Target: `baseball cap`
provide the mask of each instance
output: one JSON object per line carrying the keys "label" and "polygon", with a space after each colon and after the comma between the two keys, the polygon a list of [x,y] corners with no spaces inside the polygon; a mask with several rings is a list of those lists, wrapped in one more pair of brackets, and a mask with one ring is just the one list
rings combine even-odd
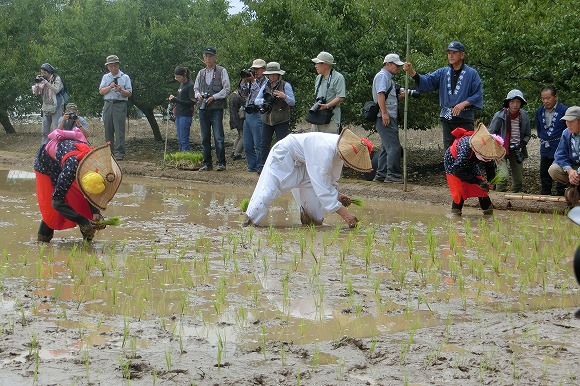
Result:
{"label": "baseball cap", "polygon": [[453,41],[451,42],[450,42],[447,48],[447,51],[452,51],[465,52],[465,48],[463,44],[459,41]]}
{"label": "baseball cap", "polygon": [[387,63],[393,63],[399,66],[403,65],[405,63],[403,62],[402,62],[398,54],[391,53],[391,54],[386,55],[383,62],[383,65]]}
{"label": "baseball cap", "polygon": [[580,118],[580,106],[571,106],[566,110],[565,115],[560,119],[562,120],[571,121]]}
{"label": "baseball cap", "polygon": [[203,50],[203,54],[216,55],[216,49],[213,47],[208,47]]}
{"label": "baseball cap", "polygon": [[324,63],[332,65],[336,63],[334,63],[334,58],[330,53],[323,51],[318,54],[316,58],[310,59],[315,63]]}

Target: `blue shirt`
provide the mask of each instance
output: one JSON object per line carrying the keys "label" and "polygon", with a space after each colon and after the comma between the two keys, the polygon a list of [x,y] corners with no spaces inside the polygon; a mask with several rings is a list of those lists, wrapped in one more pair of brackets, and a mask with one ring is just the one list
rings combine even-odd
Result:
{"label": "blue shirt", "polygon": [[580,134],[573,135],[568,130],[564,130],[554,155],[554,164],[556,164],[563,168],[565,172],[566,171],[575,165],[580,165]]}
{"label": "blue shirt", "polygon": [[[113,76],[110,72],[103,76],[100,84],[99,89],[109,86],[116,78],[119,85],[125,90],[132,92],[132,88],[131,81],[128,75],[123,73],[122,71],[119,71],[117,76]],[[122,95],[118,92],[113,89],[103,97],[105,101],[112,100],[128,100],[128,97]]]}
{"label": "blue shirt", "polygon": [[[373,101],[378,104],[378,93],[386,93],[390,87],[389,95],[385,95],[386,99],[386,111],[390,117],[397,118],[398,116],[398,107],[397,94],[398,90],[395,90],[395,85],[392,79],[392,74],[384,68],[376,74],[374,78],[372,87]],[[377,116],[381,117],[381,111],[380,109]]]}

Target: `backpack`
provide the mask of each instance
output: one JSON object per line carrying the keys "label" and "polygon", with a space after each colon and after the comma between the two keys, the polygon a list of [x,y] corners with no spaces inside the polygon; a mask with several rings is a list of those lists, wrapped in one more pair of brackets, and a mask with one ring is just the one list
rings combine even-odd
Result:
{"label": "backpack", "polygon": [[62,100],[63,106],[67,106],[66,105],[69,101],[70,97],[67,89],[66,84],[63,79],[62,76],[58,75],[60,78],[63,86],[61,90],[57,94],[57,98],[63,99]]}

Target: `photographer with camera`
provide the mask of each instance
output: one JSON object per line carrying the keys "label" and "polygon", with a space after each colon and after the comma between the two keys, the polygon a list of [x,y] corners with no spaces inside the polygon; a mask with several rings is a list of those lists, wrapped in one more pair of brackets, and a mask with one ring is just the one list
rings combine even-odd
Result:
{"label": "photographer with camera", "polygon": [[117,55],[107,55],[105,66],[109,72],[103,75],[99,88],[99,93],[103,96],[104,104],[102,116],[105,132],[105,140],[110,143],[112,153],[116,160],[123,160],[125,156],[125,140],[126,122],[128,106],[128,99],[132,94],[132,86],[130,77],[120,70],[120,61]]}
{"label": "photographer with camera", "polygon": [[289,135],[290,129],[291,107],[295,105],[295,98],[291,84],[285,81],[281,80],[281,75],[285,75],[285,71],[281,69],[279,62],[269,62],[264,73],[268,79],[266,83],[260,90],[255,100],[256,105],[260,106],[260,110],[263,126],[261,148],[262,159],[261,164],[264,165],[270,150],[273,135],[276,134],[276,142],[277,142]]}
{"label": "photographer with camera", "polygon": [[33,95],[42,95],[42,105],[41,109],[42,117],[42,144],[48,143],[48,134],[57,127],[58,118],[62,116],[64,105],[64,99],[58,95],[64,87],[61,78],[56,74],[56,70],[50,63],[43,63],[40,68],[40,75],[35,76],[35,84],[31,86]]}
{"label": "photographer with camera", "polygon": [[259,107],[255,101],[258,94],[263,85],[267,82],[263,74],[266,68],[266,62],[261,59],[255,59],[250,69],[242,71],[240,76],[248,80],[244,85],[243,93],[247,95],[245,107],[245,116],[243,132],[243,141],[246,157],[248,171],[261,173],[263,166],[261,151],[262,131],[262,122]]}
{"label": "photographer with camera", "polygon": [[498,162],[496,172],[500,177],[500,179],[495,190],[505,192],[507,188],[507,183],[509,176],[508,163],[511,170],[512,178],[512,192],[523,192],[523,161],[528,158],[527,145],[531,137],[531,130],[529,117],[527,112],[521,108],[527,103],[521,91],[517,89],[511,89],[504,100],[504,107],[495,114],[489,126],[489,132],[500,136],[504,141],[504,147],[506,151],[505,160]]}
{"label": "photographer with camera", "polygon": [[317,74],[315,81],[315,103],[311,110],[321,110],[332,109],[332,114],[330,122],[326,124],[312,124],[312,131],[331,133],[338,134],[341,129],[341,111],[340,104],[346,99],[346,85],[344,76],[332,67],[335,63],[334,58],[330,53],[323,51],[318,54],[316,58],[311,59],[314,63]]}
{"label": "photographer with camera", "polygon": [[230,91],[230,83],[229,76],[225,68],[217,64],[216,51],[214,47],[206,47],[203,52],[203,60],[205,64],[205,68],[199,71],[194,82],[194,86],[195,96],[199,103],[199,115],[203,153],[203,166],[198,170],[203,171],[212,170],[211,135],[213,130],[214,142],[217,159],[217,171],[222,171],[226,169],[225,145],[224,140],[223,118],[224,110],[227,105],[227,97]]}
{"label": "photographer with camera", "polygon": [[177,95],[170,94],[168,100],[173,103],[174,116],[179,147],[179,151],[183,152],[187,152],[191,150],[190,141],[190,131],[194,113],[195,97],[193,83],[190,78],[190,71],[188,68],[181,66],[177,66],[174,70],[174,79],[179,82],[179,87],[177,91]]}
{"label": "photographer with camera", "polygon": [[57,129],[68,131],[73,130],[74,126],[78,128],[87,139],[90,136],[91,132],[86,119],[78,114],[78,109],[75,103],[68,103],[65,110],[63,116],[59,118],[58,123]]}

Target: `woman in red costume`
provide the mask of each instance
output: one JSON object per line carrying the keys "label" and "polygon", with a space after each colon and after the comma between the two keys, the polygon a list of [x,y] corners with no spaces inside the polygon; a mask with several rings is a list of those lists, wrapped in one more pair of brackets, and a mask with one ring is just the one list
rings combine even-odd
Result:
{"label": "woman in red costume", "polygon": [[461,215],[464,202],[467,198],[478,197],[480,206],[484,215],[492,215],[493,207],[488,194],[489,188],[489,183],[485,181],[480,167],[482,162],[490,162],[504,158],[505,150],[501,137],[490,134],[484,125],[480,124],[475,131],[467,131],[461,128],[455,129],[452,133],[456,138],[453,143],[446,151],[444,158],[444,164],[448,183],[453,201],[451,212],[456,215]]}

